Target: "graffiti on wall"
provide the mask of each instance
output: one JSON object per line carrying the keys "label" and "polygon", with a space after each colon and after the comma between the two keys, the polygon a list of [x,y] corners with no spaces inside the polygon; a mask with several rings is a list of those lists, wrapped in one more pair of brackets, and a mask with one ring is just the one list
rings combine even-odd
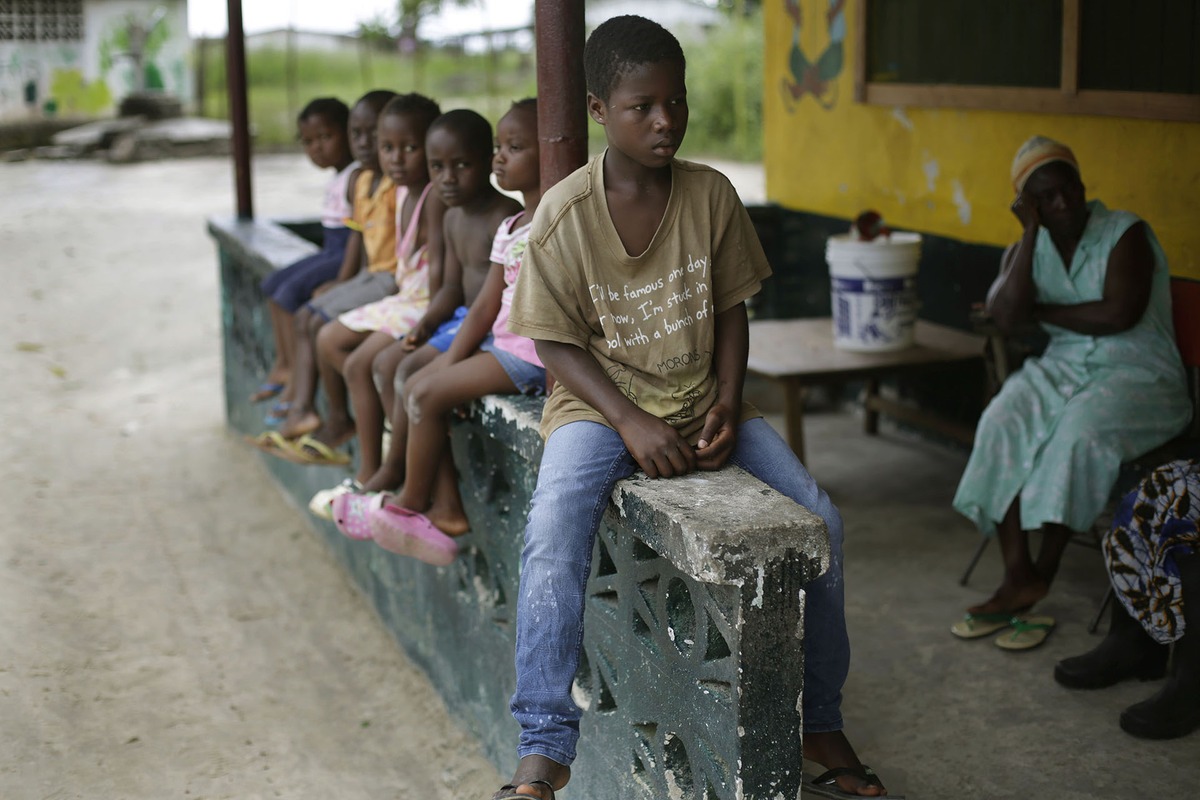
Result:
{"label": "graffiti on wall", "polygon": [[787,75],[780,80],[785,109],[793,113],[807,94],[811,95],[820,107],[829,110],[837,104],[837,79],[842,72],[844,60],[844,42],[847,30],[845,15],[846,0],[827,0],[827,7],[813,16],[824,22],[825,37],[822,50],[812,59],[805,50],[802,37],[805,17],[802,0],[781,0],[793,24],[792,40],[788,53]]}
{"label": "graffiti on wall", "polygon": [[88,25],[97,35],[83,41],[43,39],[25,42],[0,42],[0,118],[65,115],[95,116],[111,111],[117,100],[136,91],[168,91],[181,96],[188,94],[187,37],[170,9],[160,2],[147,3],[142,10],[104,13],[105,7],[91,7],[96,16],[89,16]]}

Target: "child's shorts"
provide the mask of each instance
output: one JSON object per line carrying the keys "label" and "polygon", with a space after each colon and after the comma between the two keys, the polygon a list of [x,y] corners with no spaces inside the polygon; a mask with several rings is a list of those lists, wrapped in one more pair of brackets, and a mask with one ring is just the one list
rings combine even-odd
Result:
{"label": "child's shorts", "polygon": [[298,261],[267,276],[261,283],[263,293],[288,313],[294,313],[312,298],[313,292],[321,285],[336,278],[341,267],[350,230],[344,227],[332,228],[326,226],[323,230],[323,243],[321,251]]}
{"label": "child's shorts", "polygon": [[530,363],[507,351],[495,346],[493,334],[489,334],[479,347],[481,351],[491,353],[497,360],[513,383],[519,393],[537,396],[545,393],[546,371],[543,367]]}
{"label": "child's shorts", "polygon": [[443,353],[448,350],[469,310],[468,306],[459,306],[455,311],[450,319],[440,325],[433,335],[429,339],[427,343]]}
{"label": "child's shorts", "polygon": [[319,315],[327,322],[337,318],[341,314],[359,307],[382,299],[398,291],[394,271],[370,272],[363,270],[345,282],[314,298],[307,304],[308,308]]}

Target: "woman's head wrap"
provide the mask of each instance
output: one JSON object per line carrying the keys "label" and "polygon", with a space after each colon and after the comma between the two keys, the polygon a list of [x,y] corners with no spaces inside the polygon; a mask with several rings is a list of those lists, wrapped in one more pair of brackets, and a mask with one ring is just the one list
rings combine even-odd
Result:
{"label": "woman's head wrap", "polygon": [[1041,136],[1033,136],[1019,148],[1012,162],[1011,177],[1014,189],[1019,195],[1028,179],[1038,168],[1053,162],[1063,162],[1073,168],[1077,175],[1081,172],[1072,150],[1060,142]]}

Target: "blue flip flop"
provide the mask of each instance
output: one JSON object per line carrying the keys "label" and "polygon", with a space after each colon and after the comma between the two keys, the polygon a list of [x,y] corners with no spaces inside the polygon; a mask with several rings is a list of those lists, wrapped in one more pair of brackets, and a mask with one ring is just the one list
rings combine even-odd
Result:
{"label": "blue flip flop", "polygon": [[250,402],[255,403],[263,402],[276,396],[282,392],[286,384],[268,381],[263,381],[250,396]]}
{"label": "blue flip flop", "polygon": [[264,417],[264,423],[269,427],[275,427],[281,424],[286,418],[292,404],[283,400],[274,404],[270,410]]}

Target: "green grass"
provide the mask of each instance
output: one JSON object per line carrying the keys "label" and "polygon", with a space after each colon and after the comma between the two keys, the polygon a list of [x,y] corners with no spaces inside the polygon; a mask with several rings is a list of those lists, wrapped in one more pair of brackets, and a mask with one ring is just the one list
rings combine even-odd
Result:
{"label": "green grass", "polygon": [[[368,90],[379,88],[421,92],[437,99],[443,109],[469,106],[495,123],[514,100],[536,94],[535,55],[505,50],[491,55],[464,55],[441,51],[427,51],[420,58],[364,48],[354,52],[297,51],[291,60],[284,50],[257,50],[247,53],[247,77],[251,120],[259,149],[277,149],[295,144],[295,115],[312,97],[335,96],[350,104]],[[761,15],[741,21],[731,20],[701,42],[683,42],[688,62],[688,79],[691,119],[683,156],[687,158],[716,157],[747,161],[762,159],[762,66]],[[197,70],[203,69],[202,117],[228,118],[223,42],[206,42]],[[594,153],[604,145],[603,130],[589,122],[589,147]]]}

